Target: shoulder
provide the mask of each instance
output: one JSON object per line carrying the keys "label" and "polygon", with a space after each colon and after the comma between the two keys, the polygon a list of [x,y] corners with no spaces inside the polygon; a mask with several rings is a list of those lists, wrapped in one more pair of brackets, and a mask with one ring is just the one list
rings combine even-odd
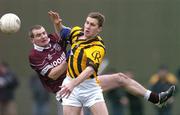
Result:
{"label": "shoulder", "polygon": [[31,63],[35,63],[40,61],[43,60],[44,56],[43,54],[42,56],[42,52],[37,51],[33,49],[32,49],[29,54],[29,62]]}
{"label": "shoulder", "polygon": [[83,29],[81,27],[77,26],[76,26],[72,28],[70,34],[72,36],[74,36],[80,33],[80,31],[81,33]]}
{"label": "shoulder", "polygon": [[155,75],[152,75],[149,81],[149,83],[153,85],[157,83],[159,80],[159,76],[157,74],[153,74]]}
{"label": "shoulder", "polygon": [[105,45],[102,38],[103,37],[97,36],[97,38],[102,45],[104,46]]}
{"label": "shoulder", "polygon": [[82,28],[78,26],[74,26],[71,30],[71,33],[75,31],[82,31]]}
{"label": "shoulder", "polygon": [[171,73],[169,73],[167,78],[166,78],[169,83],[176,84],[178,81],[175,75]]}

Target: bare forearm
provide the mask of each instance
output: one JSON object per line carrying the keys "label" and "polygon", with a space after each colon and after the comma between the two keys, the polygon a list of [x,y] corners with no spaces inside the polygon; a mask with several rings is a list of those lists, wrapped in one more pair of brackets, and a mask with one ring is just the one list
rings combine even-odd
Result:
{"label": "bare forearm", "polygon": [[62,27],[62,19],[60,17],[58,12],[53,11],[49,11],[48,13],[50,18],[53,23],[55,31],[59,36],[59,32],[61,31]]}
{"label": "bare forearm", "polygon": [[92,67],[88,66],[75,80],[74,78],[74,85],[76,86],[83,82],[85,80],[89,77],[94,73],[94,69]]}
{"label": "bare forearm", "polygon": [[54,28],[56,33],[59,35],[59,33],[62,29],[62,26],[61,21],[60,23],[54,24]]}
{"label": "bare forearm", "polygon": [[50,72],[48,76],[49,77],[55,80],[63,74],[67,69],[67,62],[65,61],[64,60],[61,64],[53,68]]}

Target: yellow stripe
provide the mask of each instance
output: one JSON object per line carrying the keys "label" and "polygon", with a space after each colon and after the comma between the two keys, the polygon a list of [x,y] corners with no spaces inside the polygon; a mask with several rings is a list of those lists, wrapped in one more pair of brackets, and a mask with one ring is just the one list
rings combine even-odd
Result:
{"label": "yellow stripe", "polygon": [[84,52],[83,54],[82,61],[81,65],[83,70],[86,68],[87,57],[86,59]]}
{"label": "yellow stripe", "polygon": [[71,33],[75,32],[74,31],[82,29],[81,27],[77,26],[76,26],[72,28]]}
{"label": "yellow stripe", "polygon": [[[68,63],[68,70],[69,76],[72,75],[73,75],[73,76],[70,76],[74,78],[74,75],[73,74],[71,68],[70,67],[70,63]],[[69,60],[70,62],[70,57]]]}
{"label": "yellow stripe", "polygon": [[78,70],[78,64],[77,66],[78,62],[76,62],[81,60],[78,60],[78,58],[80,50],[78,49],[77,49],[74,54],[74,58],[73,65],[75,73],[78,75],[80,74]]}

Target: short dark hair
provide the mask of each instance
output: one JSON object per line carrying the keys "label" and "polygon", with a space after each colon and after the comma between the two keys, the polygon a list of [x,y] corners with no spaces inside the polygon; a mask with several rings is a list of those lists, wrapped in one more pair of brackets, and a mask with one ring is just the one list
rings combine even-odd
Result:
{"label": "short dark hair", "polygon": [[35,29],[40,29],[44,26],[39,25],[35,25],[31,27],[29,31],[28,35],[30,38],[34,38],[34,35],[32,31]]}
{"label": "short dark hair", "polygon": [[88,14],[88,17],[94,18],[98,20],[98,23],[99,27],[102,27],[105,21],[105,16],[102,14],[98,12],[92,12]]}

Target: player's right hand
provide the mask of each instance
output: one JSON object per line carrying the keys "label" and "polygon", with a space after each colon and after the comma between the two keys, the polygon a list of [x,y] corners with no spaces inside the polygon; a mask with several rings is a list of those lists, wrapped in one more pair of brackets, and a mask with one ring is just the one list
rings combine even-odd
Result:
{"label": "player's right hand", "polygon": [[63,21],[62,20],[59,15],[59,13],[51,10],[48,12],[48,14],[51,20],[54,24],[59,24]]}

